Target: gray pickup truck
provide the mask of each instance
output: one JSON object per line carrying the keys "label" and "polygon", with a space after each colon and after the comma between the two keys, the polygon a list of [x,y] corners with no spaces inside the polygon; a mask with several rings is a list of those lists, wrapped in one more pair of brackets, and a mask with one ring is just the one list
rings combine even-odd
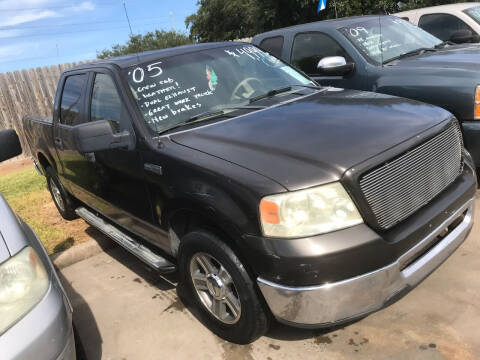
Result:
{"label": "gray pickup truck", "polygon": [[[0,194],[0,360],[23,360],[27,359],[44,360],[75,360],[76,356],[72,322],[72,308],[50,260],[42,244],[30,227],[19,217],[14,214],[4,198]],[[0,162],[16,156],[22,152],[17,135],[14,130],[2,130],[0,134]]]}
{"label": "gray pickup truck", "polygon": [[311,23],[272,31],[255,36],[252,42],[276,56],[300,69],[321,84],[344,88],[378,92],[417,100],[442,107],[452,112],[461,123],[466,147],[472,155],[477,168],[480,166],[480,47],[476,44],[457,45],[447,42],[443,42],[432,35],[408,22],[394,16],[364,16]]}

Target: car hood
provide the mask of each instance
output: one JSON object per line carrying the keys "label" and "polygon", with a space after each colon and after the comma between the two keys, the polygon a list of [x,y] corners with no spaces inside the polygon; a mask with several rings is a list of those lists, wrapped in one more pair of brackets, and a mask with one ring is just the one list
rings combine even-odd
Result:
{"label": "car hood", "polygon": [[467,45],[458,45],[449,47],[432,52],[426,52],[421,55],[400,59],[393,63],[392,64],[396,66],[405,67],[426,68],[424,67],[435,68],[457,68],[460,70],[480,70],[480,46],[476,44],[469,44]]}
{"label": "car hood", "polygon": [[[7,247],[5,242],[1,230],[0,232],[0,264],[6,260],[10,257],[10,254]],[[0,215],[1,216],[2,216],[1,212]]]}
{"label": "car hood", "polygon": [[277,182],[289,190],[295,190],[333,181],[339,180],[346,170],[409,139],[452,116],[443,109],[414,101],[381,94],[339,89],[330,89],[325,91],[231,119],[172,134],[171,139],[178,143],[223,159],[261,174]]}

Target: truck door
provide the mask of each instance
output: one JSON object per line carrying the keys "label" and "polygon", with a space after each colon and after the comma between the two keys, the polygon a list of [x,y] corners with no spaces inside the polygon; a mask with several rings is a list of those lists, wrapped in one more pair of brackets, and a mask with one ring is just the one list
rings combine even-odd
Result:
{"label": "truck door", "polygon": [[[90,154],[87,160],[95,172],[97,181],[88,190],[94,197],[92,206],[109,218],[122,226],[146,239],[150,239],[157,245],[161,246],[161,241],[158,229],[152,226],[153,214],[149,195],[144,176],[143,165],[139,152],[136,148],[131,150],[127,149],[111,149]],[[131,117],[122,97],[122,93],[117,85],[113,73],[106,70],[95,70],[92,74],[87,93],[89,97],[86,108],[87,112],[86,116],[89,121],[108,120],[115,132],[128,131],[133,137],[135,133]]]}
{"label": "truck door", "polygon": [[72,131],[74,126],[78,125],[86,121],[85,116],[85,97],[84,95],[89,76],[87,72],[72,73],[65,77],[62,85],[62,92],[59,99],[60,103],[56,118],[56,122],[54,126],[54,141],[61,167],[58,168],[58,174],[63,185],[67,188],[69,192],[82,201],[86,199],[84,190],[91,188],[96,181],[96,175],[86,157],[76,151]]}

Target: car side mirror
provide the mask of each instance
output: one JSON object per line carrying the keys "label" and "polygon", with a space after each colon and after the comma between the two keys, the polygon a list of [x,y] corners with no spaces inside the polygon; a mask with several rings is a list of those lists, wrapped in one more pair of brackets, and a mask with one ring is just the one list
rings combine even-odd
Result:
{"label": "car side mirror", "polygon": [[348,63],[344,57],[338,56],[329,56],[331,57],[326,57],[320,60],[317,66],[317,68],[322,75],[333,76],[343,76],[351,73],[354,69],[355,63]]}
{"label": "car side mirror", "polygon": [[99,120],[74,126],[73,131],[73,136],[76,149],[81,153],[88,153],[112,149],[125,148],[129,148],[133,143],[131,134],[127,131],[124,131],[120,133],[114,133],[111,125],[108,120]]}
{"label": "car side mirror", "polygon": [[22,150],[20,142],[15,130],[12,129],[0,130],[0,162],[13,158],[21,154]]}
{"label": "car side mirror", "polygon": [[473,33],[469,30],[463,29],[465,30],[458,30],[453,33],[450,38],[450,42],[451,41],[457,44],[464,43],[472,42],[475,38]]}

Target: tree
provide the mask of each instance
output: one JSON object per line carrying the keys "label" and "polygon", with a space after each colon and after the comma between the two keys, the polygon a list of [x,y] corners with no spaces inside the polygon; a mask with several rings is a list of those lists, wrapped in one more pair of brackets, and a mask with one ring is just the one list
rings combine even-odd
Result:
{"label": "tree", "polygon": [[[394,13],[400,10],[398,0],[328,0],[328,8],[318,14],[317,9],[319,0],[198,0],[199,9],[196,14],[189,15],[185,21],[187,28],[190,28],[190,37],[197,42],[232,40],[252,36],[259,33],[283,27],[327,19],[335,18],[335,4],[338,17],[345,17],[359,15]],[[403,10],[463,1],[463,0],[404,0],[401,4]]]}
{"label": "tree", "polygon": [[175,31],[156,30],[153,32],[148,32],[144,35],[139,34],[135,35],[131,35],[127,43],[123,45],[119,44],[113,45],[111,49],[105,49],[97,53],[97,57],[101,59],[124,55],[132,53],[166,48],[184,45],[192,43],[192,39],[186,35]]}

